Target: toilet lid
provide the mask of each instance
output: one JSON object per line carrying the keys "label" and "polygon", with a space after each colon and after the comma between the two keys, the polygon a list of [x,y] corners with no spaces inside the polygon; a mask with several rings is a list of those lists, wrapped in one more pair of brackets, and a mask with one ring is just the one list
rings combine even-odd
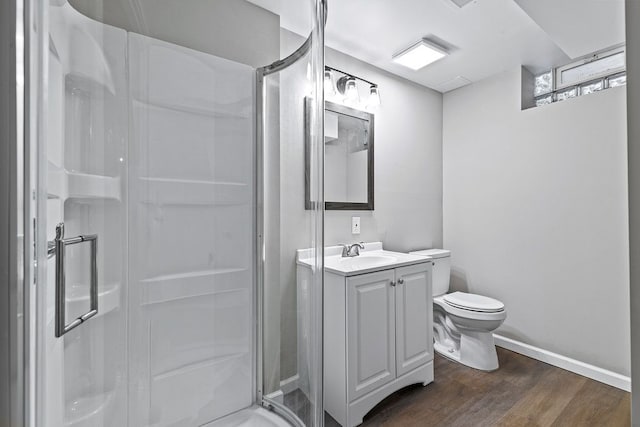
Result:
{"label": "toilet lid", "polygon": [[457,308],[481,312],[498,312],[504,310],[504,304],[501,302],[492,298],[479,295],[461,292],[453,292],[453,293],[445,295],[443,299],[448,304]]}
{"label": "toilet lid", "polygon": [[428,256],[434,259],[436,259],[450,257],[451,253],[451,251],[443,249],[428,249],[426,250],[422,250],[414,251],[410,252],[410,254],[423,256]]}

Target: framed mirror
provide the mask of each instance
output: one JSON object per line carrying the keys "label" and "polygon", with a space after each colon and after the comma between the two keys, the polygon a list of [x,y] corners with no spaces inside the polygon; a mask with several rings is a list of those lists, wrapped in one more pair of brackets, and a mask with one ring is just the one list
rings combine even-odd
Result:
{"label": "framed mirror", "polygon": [[[327,101],[325,101],[325,153],[324,178],[325,210],[374,210],[374,115],[370,113]],[[305,205],[306,209],[311,209],[309,173],[310,150],[309,145],[310,138],[309,129],[310,100],[306,97],[305,102]]]}

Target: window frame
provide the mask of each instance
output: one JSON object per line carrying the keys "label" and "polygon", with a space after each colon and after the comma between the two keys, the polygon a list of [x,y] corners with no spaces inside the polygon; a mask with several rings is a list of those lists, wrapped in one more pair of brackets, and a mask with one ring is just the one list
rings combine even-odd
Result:
{"label": "window frame", "polygon": [[[577,61],[558,67],[552,68],[544,72],[534,75],[534,80],[542,75],[551,73],[551,90],[537,95],[535,93],[535,86],[533,91],[534,107],[538,107],[559,102],[558,98],[558,94],[574,89],[577,91],[575,96],[563,99],[566,100],[583,96],[602,91],[611,88],[610,84],[610,80],[626,75],[626,46],[622,46],[611,49],[595,54],[588,58]],[[563,71],[601,59],[614,55],[625,52],[625,62],[623,67],[618,67],[601,73],[595,74],[586,79],[574,82],[564,85],[559,85],[559,77]],[[598,81],[602,81],[603,85],[602,89],[586,94],[582,94],[582,87]],[[541,103],[538,102],[551,96],[551,102]],[[624,83],[617,86],[623,86],[627,84],[626,79]]]}
{"label": "window frame", "polygon": [[[620,73],[626,70],[626,47],[624,46],[619,47],[595,54],[587,58],[570,63],[560,67],[555,68],[552,73],[553,77],[554,92],[560,90],[573,86],[580,86],[588,82],[603,79],[609,76]],[[600,60],[620,53],[624,54],[624,64],[620,67],[598,73],[588,77],[588,79],[583,81],[576,81],[566,84],[562,84],[562,73],[568,70]]]}

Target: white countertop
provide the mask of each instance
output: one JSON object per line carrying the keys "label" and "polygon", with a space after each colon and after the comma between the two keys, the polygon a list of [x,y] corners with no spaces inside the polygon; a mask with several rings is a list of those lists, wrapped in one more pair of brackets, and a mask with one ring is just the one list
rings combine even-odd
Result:
{"label": "white countertop", "polygon": [[[432,261],[430,257],[409,254],[384,250],[381,242],[372,242],[370,243],[364,243],[365,249],[360,250],[360,255],[355,257],[341,257],[342,246],[333,246],[325,248],[325,271],[344,276],[351,276],[369,273],[399,267],[429,262]],[[297,250],[296,264],[311,268],[314,263],[314,249]]]}

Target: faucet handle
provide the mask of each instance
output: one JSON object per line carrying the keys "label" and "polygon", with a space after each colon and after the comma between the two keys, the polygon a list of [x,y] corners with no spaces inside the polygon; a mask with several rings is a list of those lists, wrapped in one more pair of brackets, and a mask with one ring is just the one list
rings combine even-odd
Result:
{"label": "faucet handle", "polygon": [[349,252],[349,246],[345,244],[340,243],[339,246],[342,246],[342,257],[347,257]]}

